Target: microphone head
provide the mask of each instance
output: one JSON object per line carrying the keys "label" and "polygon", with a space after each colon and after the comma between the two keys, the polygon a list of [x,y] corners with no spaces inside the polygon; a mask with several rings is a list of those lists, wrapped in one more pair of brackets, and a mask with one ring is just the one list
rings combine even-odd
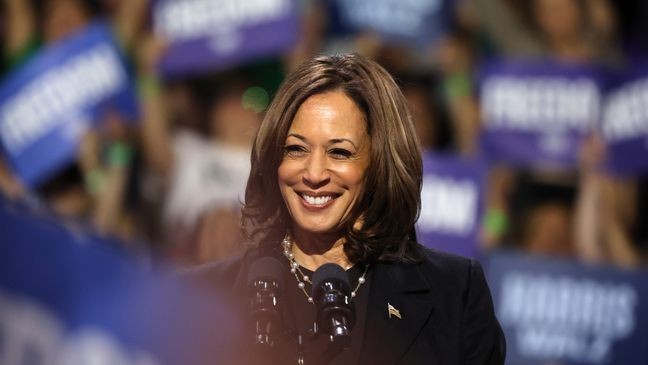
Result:
{"label": "microphone head", "polygon": [[247,278],[247,284],[250,289],[255,288],[259,282],[275,283],[273,285],[281,292],[284,286],[284,266],[277,258],[269,256],[265,256],[255,260],[250,267]]}
{"label": "microphone head", "polygon": [[336,282],[340,284],[340,290],[349,289],[344,291],[344,295],[350,295],[350,283],[347,274],[342,267],[336,264],[332,263],[328,263],[321,266],[314,272],[312,281],[313,297],[315,297],[315,293],[316,289],[320,287],[327,282]]}

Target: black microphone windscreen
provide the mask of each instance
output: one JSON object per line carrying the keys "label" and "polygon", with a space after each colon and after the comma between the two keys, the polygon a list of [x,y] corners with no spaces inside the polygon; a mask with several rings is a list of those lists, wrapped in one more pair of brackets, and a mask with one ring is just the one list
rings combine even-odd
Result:
{"label": "black microphone windscreen", "polygon": [[247,281],[248,286],[253,285],[254,282],[260,280],[270,280],[276,282],[281,287],[283,287],[284,281],[284,273],[283,275],[284,266],[279,260],[274,257],[268,256],[264,256],[254,261],[251,266],[248,272]]}
{"label": "black microphone windscreen", "polygon": [[349,279],[347,274],[342,267],[336,264],[332,263],[328,263],[319,267],[315,272],[312,280],[313,284],[313,288],[318,287],[325,281],[334,280],[338,280],[350,287]]}

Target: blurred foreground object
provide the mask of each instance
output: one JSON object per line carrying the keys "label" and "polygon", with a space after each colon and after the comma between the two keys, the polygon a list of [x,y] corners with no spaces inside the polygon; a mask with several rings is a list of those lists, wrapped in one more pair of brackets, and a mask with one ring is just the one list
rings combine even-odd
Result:
{"label": "blurred foreground object", "polygon": [[37,365],[114,364],[135,365],[228,363],[228,354],[236,348],[234,339],[238,337],[235,319],[222,300],[215,296],[199,292],[185,283],[147,273],[128,257],[106,242],[79,231],[71,231],[44,217],[37,217],[23,207],[0,200],[0,279],[0,363],[5,365],[24,364]]}

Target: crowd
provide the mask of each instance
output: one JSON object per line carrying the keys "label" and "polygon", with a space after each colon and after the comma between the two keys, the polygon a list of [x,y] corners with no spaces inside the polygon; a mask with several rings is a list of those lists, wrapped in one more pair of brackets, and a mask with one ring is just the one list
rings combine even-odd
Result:
{"label": "crowd", "polygon": [[[483,124],[477,80],[480,65],[487,59],[525,57],[623,70],[648,49],[642,18],[648,11],[643,1],[571,0],[447,0],[442,33],[415,43],[404,43],[383,37],[377,31],[344,29],[339,1],[298,0],[299,29],[295,43],[287,52],[180,77],[166,78],[158,67],[170,44],[153,28],[148,0],[5,0],[1,9],[3,73],[6,77],[43,49],[83,29],[90,21],[107,18],[136,80],[140,120],[132,121],[108,107],[94,128],[83,133],[75,161],[35,188],[27,188],[15,174],[8,157],[0,155],[0,193],[11,200],[38,201],[41,208],[65,221],[82,222],[99,233],[118,238],[129,248],[144,250],[188,265],[212,261],[242,250],[245,244],[239,229],[241,203],[249,169],[251,144],[265,109],[285,74],[315,54],[355,52],[376,60],[394,75],[408,100],[422,146],[428,151],[478,159],[481,155],[479,139]],[[596,131],[579,141],[578,164],[565,168],[520,167],[497,162],[489,163],[485,213],[480,226],[479,245],[484,253],[500,247],[515,247],[535,254],[568,257],[588,262],[636,267],[645,262],[648,232],[642,223],[648,211],[645,180],[641,175],[615,176],[604,168],[608,147]]]}

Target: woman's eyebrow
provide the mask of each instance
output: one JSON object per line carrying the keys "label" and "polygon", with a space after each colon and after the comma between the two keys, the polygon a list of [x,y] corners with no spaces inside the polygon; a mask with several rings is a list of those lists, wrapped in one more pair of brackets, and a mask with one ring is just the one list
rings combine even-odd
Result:
{"label": "woman's eyebrow", "polygon": [[291,136],[299,139],[305,142],[307,142],[307,138],[306,137],[296,133],[290,133],[286,136],[288,137],[292,137]]}
{"label": "woman's eyebrow", "polygon": [[[330,144],[334,144],[343,142],[347,142],[351,144],[353,147],[357,149],[357,147],[355,143],[350,139],[341,137],[342,138],[334,138],[329,140],[328,143]],[[294,137],[299,139],[307,143],[308,139],[304,136],[301,135],[297,133],[292,133],[292,132],[287,135],[287,137]]]}
{"label": "woman's eyebrow", "polygon": [[353,145],[353,147],[357,149],[357,147],[355,143],[351,140],[347,138],[333,138],[335,139],[330,139],[329,142],[330,144],[334,144],[343,142],[347,142]]}

